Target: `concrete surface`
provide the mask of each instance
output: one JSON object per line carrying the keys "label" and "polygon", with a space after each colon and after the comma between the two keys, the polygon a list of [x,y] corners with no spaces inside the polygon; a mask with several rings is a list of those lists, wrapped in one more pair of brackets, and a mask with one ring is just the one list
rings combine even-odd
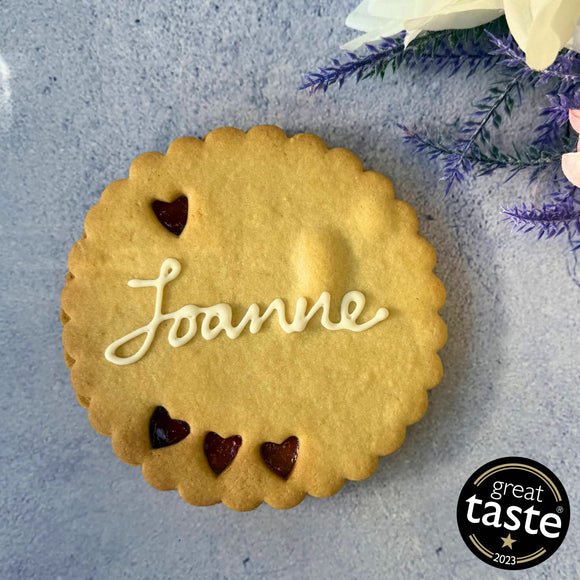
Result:
{"label": "concrete surface", "polygon": [[[327,61],[352,34],[342,23],[356,1],[232,2],[187,1],[1,0],[0,5],[0,381],[0,578],[86,579],[147,578],[579,578],[578,448],[580,289],[568,271],[573,265],[566,245],[513,236],[499,218],[499,204],[532,196],[523,176],[504,186],[501,177],[477,179],[444,200],[436,168],[401,144],[396,122],[441,127],[456,120],[489,80],[403,73],[314,97],[296,91],[301,72]],[[161,493],[149,487],[138,470],[115,459],[108,439],[95,434],[74,397],[60,346],[59,299],[69,248],[82,232],[84,215],[110,181],[125,176],[131,159],[144,151],[165,149],[174,138],[186,134],[200,136],[220,125],[232,125],[245,129],[260,123],[275,123],[289,132],[316,132],[331,145],[354,149],[367,166],[390,175],[400,197],[417,207],[423,233],[439,251],[438,273],[449,290],[443,315],[449,326],[449,342],[442,354],[446,373],[442,384],[431,393],[429,413],[410,430],[402,450],[382,460],[375,476],[361,483],[347,483],[339,495],[328,499],[308,498],[297,508],[282,513],[264,505],[253,513],[237,514],[220,505],[201,509],[185,505],[174,492]],[[525,573],[503,573],[483,565],[465,548],[455,526],[456,497],[468,475],[486,461],[506,455],[525,455],[548,465],[566,485],[574,511],[567,539],[553,559]],[[524,138],[537,119],[537,102],[527,94],[510,138]]]}

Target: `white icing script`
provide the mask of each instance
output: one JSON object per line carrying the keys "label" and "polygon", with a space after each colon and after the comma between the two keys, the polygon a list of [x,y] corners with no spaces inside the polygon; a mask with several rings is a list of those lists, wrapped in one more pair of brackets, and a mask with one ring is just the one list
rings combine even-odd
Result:
{"label": "white icing script", "polygon": [[[128,365],[139,361],[148,351],[155,337],[158,328],[163,321],[174,320],[168,335],[168,341],[171,346],[178,347],[185,345],[196,335],[198,330],[197,317],[201,314],[205,315],[201,324],[201,336],[207,340],[212,340],[223,330],[230,339],[236,339],[249,323],[250,333],[257,334],[268,319],[276,310],[280,327],[285,333],[302,332],[316,313],[322,308],[321,325],[328,330],[347,330],[359,332],[369,329],[387,318],[390,312],[385,308],[379,308],[372,319],[362,324],[357,324],[357,318],[361,315],[366,303],[365,295],[358,291],[351,291],[345,294],[342,300],[340,310],[341,318],[337,324],[329,320],[330,296],[329,292],[322,292],[319,298],[307,313],[307,298],[301,297],[297,299],[295,316],[291,324],[287,322],[284,301],[279,298],[272,301],[263,314],[255,303],[250,306],[241,320],[236,326],[232,326],[232,307],[228,304],[222,303],[207,307],[187,305],[171,313],[162,313],[163,297],[165,286],[180,275],[181,265],[176,259],[169,258],[163,262],[158,278],[151,280],[134,279],[127,283],[132,288],[155,287],[156,293],[154,315],[148,324],[131,332],[109,345],[105,351],[105,358],[116,365]],[[145,335],[145,340],[137,352],[127,357],[117,356],[118,349],[141,335]],[[188,323],[188,329],[182,336],[178,336],[178,330],[185,319]],[[218,324],[211,325],[216,319]],[[352,303],[355,307],[350,311]]]}

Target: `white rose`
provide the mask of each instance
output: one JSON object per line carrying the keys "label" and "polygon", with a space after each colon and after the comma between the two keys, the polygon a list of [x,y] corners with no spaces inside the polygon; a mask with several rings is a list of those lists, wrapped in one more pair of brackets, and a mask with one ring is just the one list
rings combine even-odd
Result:
{"label": "white rose", "polygon": [[575,50],[580,50],[580,0],[504,0],[504,7],[507,21],[511,32],[518,44],[526,54],[526,59],[529,66],[538,70],[544,69],[551,65],[558,53],[565,45]]}
{"label": "white rose", "polygon": [[370,43],[395,34],[403,30],[407,31],[406,43],[411,42],[422,30],[438,30],[471,28],[488,22],[505,14],[511,33],[524,52],[529,66],[539,70],[546,68],[553,62],[561,48],[565,46],[580,51],[580,0],[364,0],[346,19],[347,26],[367,33],[342,46],[348,50],[353,50],[365,43]]}

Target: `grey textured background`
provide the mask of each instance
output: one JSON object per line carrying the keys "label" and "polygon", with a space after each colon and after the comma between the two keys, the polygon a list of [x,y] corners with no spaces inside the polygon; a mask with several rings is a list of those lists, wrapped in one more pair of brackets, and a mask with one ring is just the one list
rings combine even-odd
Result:
{"label": "grey textured background", "polygon": [[[435,166],[402,146],[396,122],[440,127],[455,120],[489,80],[404,73],[312,97],[296,91],[300,73],[338,53],[338,45],[353,35],[342,24],[356,0],[272,2],[228,1],[0,0],[0,448],[0,578],[431,578],[579,578],[578,448],[580,289],[569,273],[574,265],[564,243],[537,243],[531,238],[513,236],[499,220],[499,203],[534,197],[523,177],[503,186],[500,177],[477,179],[443,200]],[[174,492],[161,493],[150,488],[137,470],[115,459],[108,439],[95,434],[76,401],[62,357],[58,311],[68,251],[83,229],[83,216],[109,182],[124,176],[133,157],[150,150],[163,150],[181,134],[200,136],[220,125],[244,128],[271,122],[291,133],[307,131],[319,134],[330,145],[352,148],[368,167],[386,173],[394,182],[399,196],[417,207],[423,234],[438,248],[438,272],[449,292],[443,314],[449,328],[449,341],[442,353],[446,374],[442,384],[431,393],[428,415],[411,429],[401,451],[382,460],[375,476],[361,483],[347,483],[339,495],[328,499],[307,498],[299,507],[282,513],[264,505],[252,513],[238,514],[220,505],[202,509],[186,505]],[[456,529],[455,510],[459,490],[469,474],[486,461],[505,455],[525,455],[547,464],[566,485],[574,510],[569,534],[559,552],[542,566],[522,573],[502,573],[482,564],[466,549]],[[535,102],[525,95],[521,116],[509,137],[524,137],[537,120]]]}

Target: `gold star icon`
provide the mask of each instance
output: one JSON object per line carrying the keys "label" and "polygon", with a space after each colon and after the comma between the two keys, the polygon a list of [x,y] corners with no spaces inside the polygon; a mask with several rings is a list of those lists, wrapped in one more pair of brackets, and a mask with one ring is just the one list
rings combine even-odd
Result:
{"label": "gold star icon", "polygon": [[511,532],[510,534],[509,532],[507,537],[500,537],[500,538],[503,542],[502,547],[508,547],[513,550],[513,543],[517,541],[517,540],[511,538]]}

